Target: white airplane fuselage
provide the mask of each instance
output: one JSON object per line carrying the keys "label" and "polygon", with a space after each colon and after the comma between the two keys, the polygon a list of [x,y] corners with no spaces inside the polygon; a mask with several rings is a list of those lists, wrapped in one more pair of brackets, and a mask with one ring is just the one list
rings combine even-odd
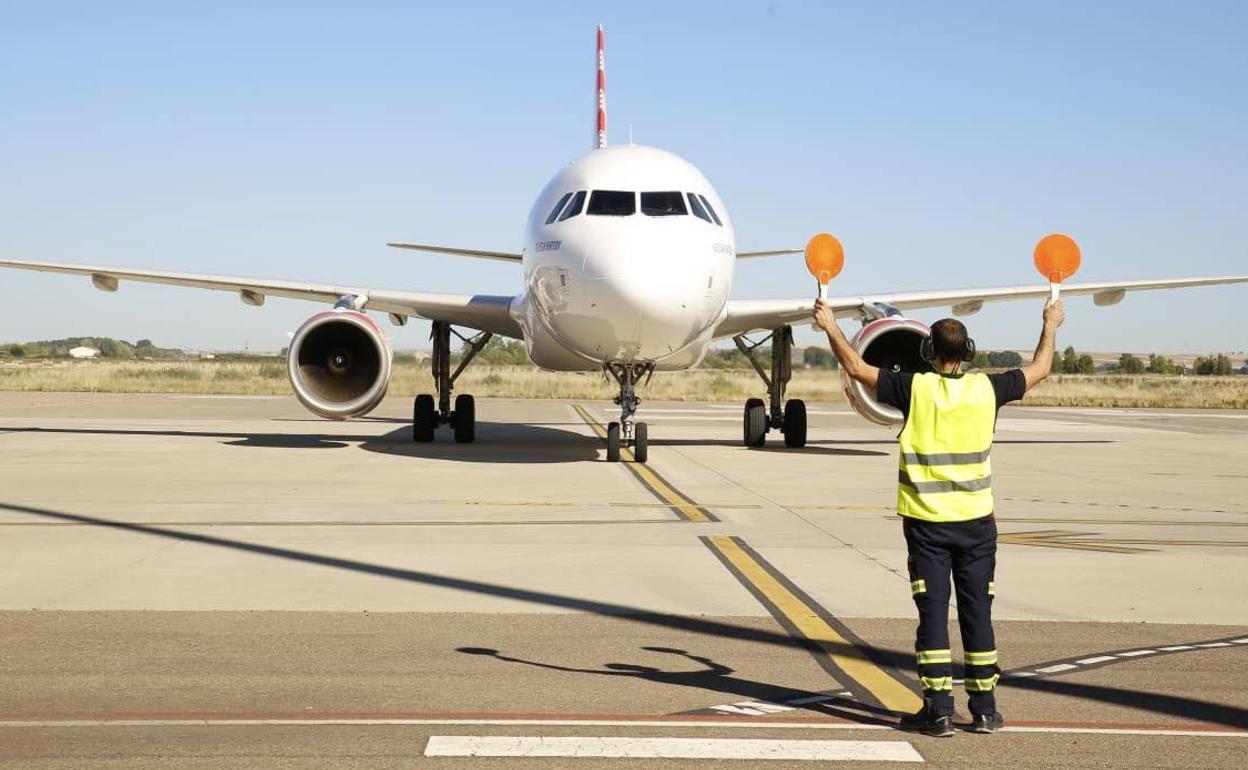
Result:
{"label": "white airplane fuselage", "polygon": [[[539,194],[527,222],[523,262],[525,291],[511,310],[523,329],[530,357],[536,365],[549,370],[597,371],[606,363],[653,364],[658,371],[694,367],[705,355],[732,288],[736,239],[726,209],[708,181],[693,165],[671,153],[649,147],[621,146],[594,150],[558,173]],[[595,213],[591,205],[595,191],[632,194],[636,210],[630,214]],[[681,206],[645,213],[643,193],[668,193],[650,198],[671,203],[677,192]],[[547,222],[556,206],[567,197],[560,214],[579,206],[579,212]]]}

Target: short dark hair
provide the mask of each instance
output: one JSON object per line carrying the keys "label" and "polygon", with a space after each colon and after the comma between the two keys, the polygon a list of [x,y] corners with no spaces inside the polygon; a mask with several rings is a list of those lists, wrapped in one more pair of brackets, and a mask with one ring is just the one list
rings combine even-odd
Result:
{"label": "short dark hair", "polygon": [[961,322],[952,318],[945,318],[934,323],[931,327],[931,335],[933,343],[933,348],[937,359],[946,362],[955,362],[963,360],[966,349],[968,335],[965,325]]}

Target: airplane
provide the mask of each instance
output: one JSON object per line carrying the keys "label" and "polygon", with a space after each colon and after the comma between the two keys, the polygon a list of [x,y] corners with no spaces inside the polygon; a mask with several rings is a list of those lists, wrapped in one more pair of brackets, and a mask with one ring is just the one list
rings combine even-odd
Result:
{"label": "airplane", "polygon": [[[801,253],[799,248],[739,252],[726,204],[694,164],[652,146],[607,146],[604,31],[598,29],[594,149],[558,172],[540,192],[529,215],[523,249],[511,252],[392,242],[392,247],[447,255],[499,260],[522,266],[523,286],[514,296],[444,294],[174,272],[0,259],[2,267],[88,276],[95,288],[113,293],[123,280],[237,292],[244,305],[261,306],[269,296],[327,303],[295,331],[288,346],[287,371],[295,396],[309,411],[328,419],[364,416],[381,402],[389,386],[393,357],[390,340],[368,311],[386,313],[392,325],[403,326],[413,317],[432,321],[434,394],[418,394],[413,403],[412,440],[433,441],[438,426],[450,425],[455,442],[475,441],[476,408],[473,396],[461,393],[450,401],[457,377],[493,336],[522,340],[533,364],[548,371],[604,372],[617,383],[620,418],[607,426],[607,460],[619,461],[624,447],[642,464],[648,460],[648,424],[635,419],[640,400],[636,387],[655,373],[697,367],[715,341],[731,339],[752,364],[765,385],[768,399],[749,398],[743,411],[743,445],[762,447],[770,430],[780,431],[787,447],[804,447],[807,437],[806,405],[799,399],[784,399],[791,374],[792,325],[811,321],[812,299],[730,299],[737,260]],[[902,314],[920,308],[950,307],[955,315],[973,315],[987,302],[1049,297],[1050,285],[1021,286],[836,297],[827,300],[838,318],[857,318],[864,324],[852,341],[868,363],[901,371],[930,370],[919,351],[929,327]],[[1065,296],[1091,295],[1098,306],[1117,305],[1127,292],[1247,282],[1248,275],[1236,276],[1064,284]],[[865,419],[884,425],[901,423],[902,415],[861,384],[846,378],[845,389],[850,406]],[[461,340],[463,355],[454,372],[450,368],[452,337]],[[770,342],[770,363],[757,353]]]}

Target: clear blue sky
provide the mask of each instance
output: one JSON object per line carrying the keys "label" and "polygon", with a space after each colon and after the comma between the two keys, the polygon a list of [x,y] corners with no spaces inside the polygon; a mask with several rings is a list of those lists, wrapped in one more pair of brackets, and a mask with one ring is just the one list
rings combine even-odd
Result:
{"label": "clear blue sky", "polygon": [[[517,266],[387,249],[387,239],[517,250],[534,194],[562,164],[586,151],[592,138],[593,26],[606,25],[611,139],[663,146],[695,162],[717,187],[733,215],[742,249],[798,246],[819,229],[837,233],[847,246],[847,266],[833,293],[926,289],[1031,282],[1031,244],[1049,230],[1070,231],[1085,248],[1081,280],[1248,272],[1248,7],[1241,3],[798,3],[752,3],[59,3],[7,4],[0,30],[0,251],[5,257],[124,265],[454,292],[514,293],[520,286]],[[229,294],[126,284],[114,295],[96,292],[85,279],[3,272],[0,340],[100,334],[188,347],[277,349],[312,306],[281,300],[250,309]],[[1248,350],[1248,286],[1138,295],[1109,310],[1072,299],[1061,342],[1097,350]],[[738,272],[737,297],[800,296],[813,292],[800,257],[749,261]],[[968,319],[982,347],[1026,346],[1035,338],[1038,304],[1004,304]],[[414,324],[395,334],[399,347],[425,346],[428,327]]]}

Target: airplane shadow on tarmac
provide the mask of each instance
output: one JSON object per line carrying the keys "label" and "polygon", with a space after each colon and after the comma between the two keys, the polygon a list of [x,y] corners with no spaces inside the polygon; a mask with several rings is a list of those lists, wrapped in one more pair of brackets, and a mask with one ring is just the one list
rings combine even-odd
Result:
{"label": "airplane shadow on tarmac", "polygon": [[[808,641],[782,632],[737,625],[728,622],[651,611],[643,608],[433,573],[417,569],[395,567],[208,534],[8,503],[0,503],[0,510],[51,521],[85,525],[265,557],[288,560],[343,571],[497,597],[624,620],[642,625],[767,645],[800,654],[808,653]],[[1137,710],[1242,729],[1248,722],[1248,709],[1182,695],[1048,678],[1010,679],[1001,680],[1000,687],[1056,694],[1080,700],[1132,707]],[[913,651],[870,647],[868,651],[871,658],[898,671],[912,671]],[[821,642],[821,646],[831,653],[857,657],[865,651],[847,643]]]}
{"label": "airplane shadow on tarmac", "polygon": [[408,425],[359,444],[366,451],[410,457],[477,463],[558,463],[596,460],[603,441],[593,436],[552,426],[557,424],[494,423],[477,421],[476,441],[470,444],[453,443],[447,429],[441,429],[435,442],[419,443],[412,440],[411,429]]}
{"label": "airplane shadow on tarmac", "polygon": [[286,432],[263,433],[258,432],[93,428],[0,427],[0,432],[116,436],[186,437],[223,440],[225,445],[242,447],[301,449],[341,449],[356,445],[366,451],[409,457],[480,463],[542,463],[592,461],[598,458],[601,440],[578,432],[540,425],[477,422],[477,442],[470,444],[454,444],[445,430],[434,443],[417,443],[412,440],[410,427],[405,426],[382,435]]}
{"label": "airplane shadow on tarmac", "polygon": [[[477,422],[477,441],[470,444],[454,444],[445,428],[434,442],[418,443],[412,440],[410,427],[406,421],[380,418],[369,422],[401,422],[404,426],[381,435],[285,432],[245,432],[105,428],[80,428],[0,427],[0,432],[117,436],[155,436],[217,439],[230,446],[261,448],[302,449],[341,449],[356,445],[364,451],[407,457],[474,463],[566,463],[598,460],[605,443],[601,438],[562,428],[563,423],[540,424]],[[842,456],[885,456],[887,451],[852,448],[848,445],[895,446],[895,439],[810,441],[805,448],[786,448],[777,443],[747,451]],[[727,446],[746,450],[738,440],[653,438],[650,443],[655,446]],[[1071,439],[1065,440],[1006,440],[994,442],[1000,444],[1095,444],[1114,443],[1110,440]],[[579,427],[581,423],[565,423]]]}

